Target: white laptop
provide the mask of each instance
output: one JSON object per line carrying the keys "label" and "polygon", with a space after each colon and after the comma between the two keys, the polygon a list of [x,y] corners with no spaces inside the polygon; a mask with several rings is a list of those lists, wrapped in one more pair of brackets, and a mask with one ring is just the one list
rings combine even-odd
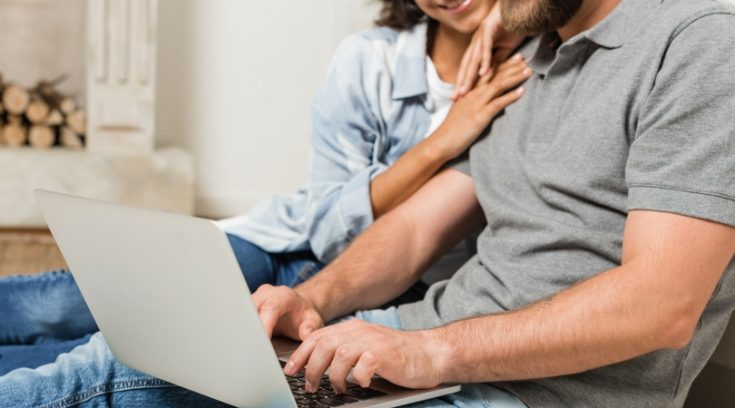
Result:
{"label": "white laptop", "polygon": [[151,210],[133,208],[46,191],[36,190],[35,195],[44,217],[84,297],[114,356],[130,367],[220,401],[239,407],[394,407],[460,391],[458,385],[440,387],[428,390],[411,390],[395,386],[382,379],[375,379],[369,390],[352,385],[346,394],[334,395],[328,384],[317,394],[304,393],[302,378],[284,376],[279,359],[284,362],[297,344],[286,340],[270,341],[263,329],[246,283],[224,232],[212,221]]}

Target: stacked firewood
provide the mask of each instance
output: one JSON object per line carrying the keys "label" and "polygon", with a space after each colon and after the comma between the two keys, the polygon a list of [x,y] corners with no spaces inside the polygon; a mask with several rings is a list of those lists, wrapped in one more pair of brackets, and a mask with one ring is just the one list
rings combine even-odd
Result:
{"label": "stacked firewood", "polygon": [[85,143],[86,122],[84,111],[78,107],[75,101],[72,97],[63,94],[56,89],[56,85],[65,78],[61,77],[51,81],[39,81],[35,87],[28,89],[12,83],[5,83],[0,72],[0,145],[15,147],[26,145],[44,149],[56,146],[78,149],[82,148]]}

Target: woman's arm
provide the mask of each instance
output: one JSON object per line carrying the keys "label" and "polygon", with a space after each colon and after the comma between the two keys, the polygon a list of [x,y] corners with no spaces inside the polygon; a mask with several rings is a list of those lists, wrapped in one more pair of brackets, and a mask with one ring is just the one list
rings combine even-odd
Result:
{"label": "woman's arm", "polygon": [[392,166],[373,180],[370,187],[373,217],[377,219],[406,200],[443,166],[448,161],[456,157],[469,147],[499,112],[522,95],[522,88],[508,92],[530,76],[530,70],[519,54],[511,59],[501,65],[493,77],[487,76],[481,79],[478,87],[464,97],[455,102],[442,125],[431,135],[406,153]]}
{"label": "woman's arm", "polygon": [[434,134],[411,149],[390,168],[380,160],[385,148],[382,144],[386,126],[383,116],[387,115],[373,93],[377,90],[381,92],[390,87],[392,79],[388,70],[383,65],[383,56],[379,55],[367,39],[357,36],[349,39],[340,47],[333,61],[325,84],[317,95],[312,112],[312,153],[309,183],[307,189],[306,229],[311,249],[320,261],[328,263],[342,252],[352,240],[365,230],[372,222],[402,202],[426,182],[447,161],[463,152],[501,110],[520,96],[520,92],[506,92],[528,77],[525,64],[520,57],[507,63],[493,76],[482,77],[478,88],[455,103],[443,124]]}

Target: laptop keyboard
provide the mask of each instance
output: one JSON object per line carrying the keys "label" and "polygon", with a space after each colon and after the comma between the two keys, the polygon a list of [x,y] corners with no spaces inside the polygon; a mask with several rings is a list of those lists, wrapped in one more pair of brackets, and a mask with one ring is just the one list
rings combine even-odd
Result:
{"label": "laptop keyboard", "polygon": [[[305,382],[303,374],[299,374],[295,376],[286,376],[289,385],[299,408],[313,407],[320,408],[341,406],[360,401],[388,395],[381,391],[370,388],[363,388],[356,384],[348,383],[346,392],[339,394],[335,393],[327,375],[323,376],[318,390],[314,393],[307,392],[305,388]],[[280,365],[284,366],[283,361]]]}

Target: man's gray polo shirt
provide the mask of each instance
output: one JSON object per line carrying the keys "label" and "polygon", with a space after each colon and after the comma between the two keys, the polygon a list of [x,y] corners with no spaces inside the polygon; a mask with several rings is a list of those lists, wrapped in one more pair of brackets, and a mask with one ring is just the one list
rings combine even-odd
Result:
{"label": "man's gray polo shirt", "polygon": [[[516,309],[620,264],[624,224],[629,210],[643,209],[677,213],[735,226],[735,15],[730,7],[709,0],[624,0],[602,23],[560,45],[556,34],[539,37],[522,48],[536,74],[526,84],[526,95],[495,121],[489,134],[471,148],[469,162],[456,166],[473,176],[479,201],[489,222],[478,241],[478,254],[449,280],[432,286],[424,301],[400,307],[401,322],[408,329],[433,327],[463,318]],[[497,384],[519,396],[530,407],[657,407],[682,406],[691,383],[713,351],[735,306],[735,263],[731,263],[703,315],[692,342],[683,349],[657,352],[623,363],[565,377]]]}

